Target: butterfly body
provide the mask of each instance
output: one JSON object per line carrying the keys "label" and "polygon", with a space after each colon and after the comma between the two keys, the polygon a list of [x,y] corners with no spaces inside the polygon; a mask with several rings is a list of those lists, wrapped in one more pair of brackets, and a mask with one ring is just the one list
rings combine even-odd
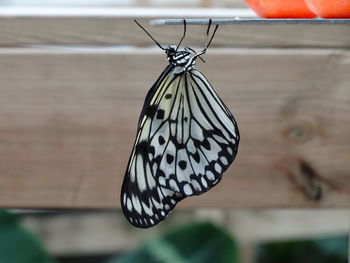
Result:
{"label": "butterfly body", "polygon": [[216,93],[205,77],[195,66],[196,60],[203,52],[197,53],[188,49],[179,51],[172,46],[168,46],[165,50],[169,64],[147,94],[139,121],[136,139],[128,164],[122,188],[121,199],[123,211],[129,222],[138,227],[145,228],[152,226],[162,221],[178,202],[187,197],[201,194],[207,191],[220,181],[223,173],[233,161],[237,152],[239,140],[239,134],[237,125],[231,113]]}

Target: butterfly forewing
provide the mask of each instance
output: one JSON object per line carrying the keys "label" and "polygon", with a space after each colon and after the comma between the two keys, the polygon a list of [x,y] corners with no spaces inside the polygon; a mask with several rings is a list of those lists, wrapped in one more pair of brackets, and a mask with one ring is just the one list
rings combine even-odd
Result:
{"label": "butterfly forewing", "polygon": [[146,228],[154,225],[163,220],[169,212],[175,207],[176,203],[183,198],[181,194],[161,186],[156,178],[154,172],[157,168],[154,159],[155,150],[159,145],[151,145],[150,140],[151,133],[161,133],[165,138],[166,128],[163,134],[160,128],[164,126],[165,122],[157,118],[158,110],[161,109],[159,103],[165,91],[169,91],[173,86],[172,84],[175,78],[172,74],[163,74],[149,92],[146,98],[142,113],[140,117],[138,130],[135,143],[129,161],[121,192],[121,199],[123,211],[129,222],[138,227]]}

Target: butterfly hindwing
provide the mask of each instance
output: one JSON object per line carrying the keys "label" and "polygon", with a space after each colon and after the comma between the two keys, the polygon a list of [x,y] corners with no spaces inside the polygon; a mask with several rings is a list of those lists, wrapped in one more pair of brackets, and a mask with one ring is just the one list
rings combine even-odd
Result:
{"label": "butterfly hindwing", "polygon": [[[236,154],[239,140],[238,129],[235,121],[227,108],[201,73],[197,70],[193,70],[178,76],[177,89],[172,101],[171,111],[166,114],[168,118],[158,133],[154,134],[151,140],[151,145],[158,145],[155,148],[155,158],[150,161],[156,163],[153,170],[160,185],[186,196],[197,195],[206,192],[220,180],[222,174],[232,162]],[[164,137],[164,133],[166,140],[161,140],[162,146],[156,143],[160,141],[158,136]],[[162,99],[159,104],[162,105]]]}

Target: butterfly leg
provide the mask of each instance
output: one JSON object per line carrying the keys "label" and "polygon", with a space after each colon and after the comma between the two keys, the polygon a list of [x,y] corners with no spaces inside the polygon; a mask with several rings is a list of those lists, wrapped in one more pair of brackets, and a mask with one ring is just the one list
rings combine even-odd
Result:
{"label": "butterfly leg", "polygon": [[180,46],[182,42],[185,37],[186,33],[186,21],[184,18],[183,21],[184,28],[182,37],[179,42],[176,48],[176,52]]}
{"label": "butterfly leg", "polygon": [[[197,52],[193,49],[187,46],[185,48],[186,51],[190,51],[194,53],[195,54],[197,54]],[[199,58],[203,63],[207,63],[206,62],[203,58],[199,57]]]}
{"label": "butterfly leg", "polygon": [[210,29],[212,23],[212,19],[209,19],[209,22],[206,34],[206,42],[205,46],[203,50],[197,53],[194,50],[187,47],[189,49],[193,51],[194,51],[195,54],[188,62],[186,66],[185,67],[185,72],[189,68],[193,61],[199,57],[201,60],[201,57],[200,56],[206,53],[207,48],[209,47],[213,39],[218,28],[218,25],[215,26],[213,33],[211,36],[212,37],[209,37]]}

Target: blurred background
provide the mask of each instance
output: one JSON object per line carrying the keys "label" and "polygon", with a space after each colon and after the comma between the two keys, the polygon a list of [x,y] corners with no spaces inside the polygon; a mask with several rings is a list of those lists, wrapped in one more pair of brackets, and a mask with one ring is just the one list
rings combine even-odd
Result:
{"label": "blurred background", "polygon": [[245,8],[246,6],[243,0],[221,0],[217,1],[211,0],[191,0],[187,1],[183,0],[163,0],[165,1],[157,0],[100,0],[102,1],[94,0],[89,0],[85,1],[81,0],[75,0],[71,1],[65,0],[51,0],[47,1],[33,0],[24,1],[18,0],[2,0],[0,3],[3,6],[51,6],[55,7],[60,6],[75,6],[79,7],[84,6],[109,7],[162,7],[175,7],[173,6],[181,7],[219,7],[230,8],[235,7]]}
{"label": "blurred background", "polygon": [[0,217],[0,255],[3,262],[19,263],[21,262],[40,263],[56,262],[67,263],[79,262],[96,263],[137,262],[191,262],[195,263],[208,262],[277,263],[287,262],[336,263],[347,262],[348,256],[348,244],[349,212],[344,210],[324,210],[320,211],[300,210],[285,210],[263,211],[241,210],[196,209],[195,211],[177,210],[164,222],[150,229],[137,229],[127,223],[119,211],[67,211],[63,212],[33,211],[21,211],[17,210],[6,213],[2,211]]}
{"label": "blurred background", "polygon": [[[142,262],[196,263],[209,262],[271,263],[346,263],[348,258],[348,234],[350,230],[350,176],[350,117],[350,73],[350,27],[346,25],[221,25],[203,64],[198,64],[235,116],[240,128],[242,139],[237,159],[217,187],[204,195],[183,201],[163,223],[150,229],[137,229],[128,224],[120,210],[119,191],[134,137],[137,120],[146,93],[166,65],[165,56],[133,22],[136,17],[162,44],[176,44],[182,32],[182,26],[150,26],[148,21],[159,18],[257,17],[242,0],[49,0],[0,0],[0,208],[0,263],[97,263]],[[198,49],[202,47],[206,27],[190,25],[185,44]]]}

